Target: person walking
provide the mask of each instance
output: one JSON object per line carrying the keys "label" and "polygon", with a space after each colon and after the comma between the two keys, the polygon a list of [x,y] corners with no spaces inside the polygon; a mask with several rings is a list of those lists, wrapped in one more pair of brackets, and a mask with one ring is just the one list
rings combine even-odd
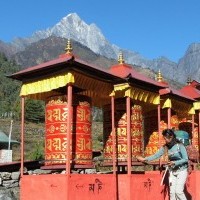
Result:
{"label": "person walking", "polygon": [[169,190],[170,196],[170,200],[187,200],[186,195],[185,197],[184,189],[186,181],[188,174],[188,157],[187,152],[185,147],[180,141],[176,139],[176,135],[172,129],[167,129],[163,130],[162,134],[166,143],[166,144],[161,147],[155,154],[147,157],[137,156],[137,160],[143,162],[147,162],[155,160],[159,158],[163,155],[168,154],[168,158],[169,160],[167,164],[169,166],[167,166],[169,170],[169,184],[170,192]]}

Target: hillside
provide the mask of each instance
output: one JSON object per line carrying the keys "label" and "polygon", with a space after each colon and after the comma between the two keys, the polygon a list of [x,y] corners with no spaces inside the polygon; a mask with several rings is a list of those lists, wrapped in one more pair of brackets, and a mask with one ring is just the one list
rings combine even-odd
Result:
{"label": "hillside", "polygon": [[[34,153],[37,151],[39,146],[43,146],[44,136],[44,128],[43,124],[26,123],[25,126],[25,158],[26,160],[30,160],[34,157]],[[12,139],[16,140],[20,142],[20,136],[21,128],[20,121],[15,121],[14,119],[12,129]],[[8,135],[8,134],[10,131],[10,125],[11,123],[9,119],[0,119],[0,129]],[[13,160],[16,161],[20,160],[20,145],[14,145],[13,148]]]}
{"label": "hillside", "polygon": [[[33,160],[37,158],[40,158],[40,156],[44,157],[44,140],[45,142],[44,132],[45,132],[43,123],[32,123],[29,122],[25,123],[25,160]],[[93,122],[92,127],[93,146],[93,150],[102,150],[103,126],[104,125],[100,122]],[[12,132],[12,139],[16,140],[20,142],[20,136],[21,128],[20,121],[13,121]],[[9,119],[0,119],[0,129],[8,135],[10,131],[10,125],[11,123]],[[20,159],[20,145],[14,145],[13,148],[13,161],[19,161]]]}
{"label": "hillside", "polygon": [[[66,48],[67,40],[67,39],[59,37],[51,36],[47,38],[31,44],[30,46],[26,47],[24,51],[21,51],[15,54],[11,57],[14,60],[21,66],[25,68],[32,66],[57,58],[60,54],[64,53],[64,49]],[[97,54],[92,51],[87,47],[74,40],[72,40],[73,52],[77,57],[88,62],[88,63],[92,63],[97,65],[103,68],[105,68],[112,65],[117,62],[115,61],[117,60],[107,58],[103,56],[101,56]]]}

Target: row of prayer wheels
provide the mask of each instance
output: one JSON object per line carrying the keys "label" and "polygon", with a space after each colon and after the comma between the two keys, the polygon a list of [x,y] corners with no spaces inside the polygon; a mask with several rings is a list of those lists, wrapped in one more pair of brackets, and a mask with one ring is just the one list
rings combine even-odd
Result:
{"label": "row of prayer wheels", "polygon": [[[45,165],[52,165],[65,164],[66,160],[66,151],[68,143],[67,140],[67,120],[68,116],[67,99],[67,95],[63,96],[54,96],[46,100],[45,121],[45,128],[46,132],[45,137]],[[70,137],[71,145],[70,143],[71,156],[70,161],[75,164],[86,165],[92,165],[92,134],[91,127],[92,123],[91,98],[83,95],[74,95],[73,100],[72,128],[72,133]],[[131,104],[131,121],[130,125],[131,131],[131,148],[132,156],[144,154],[148,156],[153,154],[158,150],[159,146],[158,142],[157,119],[155,111],[149,114],[143,114],[142,107],[138,105]],[[127,160],[127,125],[126,106],[126,102],[124,98],[115,100],[115,124],[116,128],[117,156],[119,163]],[[106,105],[103,109],[103,125],[104,123],[103,132],[103,137],[104,143],[103,147],[104,157],[104,163],[112,161],[113,150],[111,116],[111,105]],[[178,126],[178,119],[175,114],[170,121],[174,122],[173,126]],[[161,121],[161,129],[167,128],[165,121]],[[193,140],[194,143],[198,143],[198,138],[194,137]]]}

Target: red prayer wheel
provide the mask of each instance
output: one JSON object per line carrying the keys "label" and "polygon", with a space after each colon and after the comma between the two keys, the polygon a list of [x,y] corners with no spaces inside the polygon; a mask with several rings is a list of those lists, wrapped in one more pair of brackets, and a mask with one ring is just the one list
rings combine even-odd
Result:
{"label": "red prayer wheel", "polygon": [[[159,146],[159,136],[158,131],[153,131],[149,138],[149,140],[146,146],[145,147],[145,156],[150,156],[154,154],[158,151],[160,147]],[[159,134],[162,134],[162,131],[167,128],[167,123],[163,121],[161,121],[160,124],[160,129],[161,133]],[[161,138],[160,145],[161,146],[165,144],[164,138],[161,135],[160,140]]]}
{"label": "red prayer wheel", "polygon": [[[127,128],[126,102],[125,99],[117,99],[115,102],[115,121],[116,129],[117,153],[118,161],[127,161]],[[136,155],[141,155],[142,151],[143,124],[142,107],[138,105],[131,105],[131,138],[132,158]],[[111,104],[104,106],[104,155],[105,163],[107,162],[111,162],[111,161],[113,157],[113,147],[111,119]]]}
{"label": "red prayer wheel", "polygon": [[[157,112],[155,111],[148,113],[148,114],[145,119],[145,133],[148,133],[144,135],[145,139],[145,153],[144,151],[145,156],[150,156],[156,153],[159,149],[159,142],[158,125],[158,121]],[[174,128],[176,131],[178,128],[179,120],[177,115],[172,115],[170,119],[170,127]],[[161,117],[165,120],[161,120],[160,123],[160,135],[161,133],[162,135],[162,131],[168,127],[167,122],[167,115],[165,115]],[[164,139],[161,135],[160,140],[160,146],[164,145],[165,143]],[[165,160],[167,158],[161,158]]]}
{"label": "red prayer wheel", "polygon": [[196,149],[199,150],[199,145],[198,132],[198,127],[195,127],[194,130],[192,140],[192,145],[195,146]]}
{"label": "red prayer wheel", "polygon": [[[67,96],[55,96],[48,99],[46,103],[45,122],[45,160],[46,160],[45,164],[48,165],[63,164],[66,162],[67,140],[67,121],[68,115],[67,100]],[[71,158],[72,163],[77,164],[92,164],[91,128],[91,101],[89,97],[81,95],[73,95],[73,116],[72,123],[70,128],[72,128],[72,133],[70,137],[71,142],[70,146],[71,152]]]}

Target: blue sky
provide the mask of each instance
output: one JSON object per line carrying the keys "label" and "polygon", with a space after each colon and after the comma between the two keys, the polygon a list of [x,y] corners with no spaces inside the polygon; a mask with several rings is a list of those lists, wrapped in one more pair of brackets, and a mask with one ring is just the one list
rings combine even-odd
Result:
{"label": "blue sky", "polygon": [[33,32],[51,27],[54,25],[70,13],[75,12],[88,24],[95,23],[101,30],[108,41],[119,46],[119,47],[135,51],[147,58],[152,59],[161,56],[165,56],[171,60],[176,61],[183,56],[189,44],[200,41],[200,0],[125,0],[121,1],[117,0],[46,0],[1,0],[0,5],[0,40],[9,42],[16,37],[26,37],[31,36]]}

